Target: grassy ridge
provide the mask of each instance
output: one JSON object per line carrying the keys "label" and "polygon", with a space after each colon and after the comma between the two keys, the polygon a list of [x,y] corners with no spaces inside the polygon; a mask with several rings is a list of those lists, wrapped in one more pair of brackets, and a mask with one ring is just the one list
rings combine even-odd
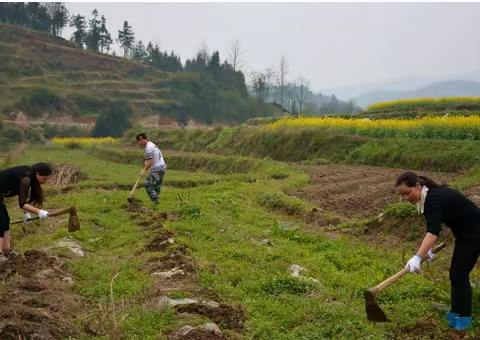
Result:
{"label": "grassy ridge", "polygon": [[[364,164],[436,171],[453,172],[467,169],[478,163],[480,159],[480,141],[430,139],[388,138],[383,139],[360,136],[350,136],[326,129],[322,130],[311,128],[287,128],[277,131],[270,131],[259,128],[238,127],[204,131],[149,131],[148,136],[162,148],[172,149],[195,152],[205,151],[219,154],[248,156],[260,158],[268,157],[280,161],[296,161],[325,159],[332,162]],[[125,136],[125,141],[132,144],[135,140],[135,131],[130,131]]]}

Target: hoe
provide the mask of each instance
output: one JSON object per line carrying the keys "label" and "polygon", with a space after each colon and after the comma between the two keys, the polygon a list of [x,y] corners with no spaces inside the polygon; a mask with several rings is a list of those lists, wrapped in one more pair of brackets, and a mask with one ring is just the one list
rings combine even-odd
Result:
{"label": "hoe", "polygon": [[[382,282],[376,286],[365,291],[364,294],[366,306],[367,319],[370,321],[383,322],[390,322],[386,315],[383,311],[378,305],[375,298],[377,293],[381,291],[387,287],[391,284],[399,279],[409,272],[409,268],[404,268],[393,276]],[[441,243],[432,250],[433,253],[437,253],[445,247],[445,243]],[[421,262],[428,260],[428,255],[425,255]]]}
{"label": "hoe", "polygon": [[[49,217],[59,216],[64,214],[69,213],[70,217],[69,215],[68,228],[69,232],[74,232],[79,230],[80,229],[80,225],[75,206],[72,206],[72,207],[53,212],[49,213]],[[19,220],[11,223],[11,225],[16,224],[17,224],[25,222],[23,220]],[[34,217],[25,221],[26,222],[27,222],[39,219],[39,217]]]}

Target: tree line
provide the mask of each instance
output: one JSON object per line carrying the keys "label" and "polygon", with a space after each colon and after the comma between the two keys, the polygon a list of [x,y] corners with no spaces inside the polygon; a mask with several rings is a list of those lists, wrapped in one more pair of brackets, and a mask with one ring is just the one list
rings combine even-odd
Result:
{"label": "tree line", "polygon": [[26,3],[22,2],[0,2],[0,22],[21,25],[36,30],[46,32],[54,36],[61,36],[63,28],[66,27],[69,21],[69,13],[63,3],[48,3],[30,2]]}

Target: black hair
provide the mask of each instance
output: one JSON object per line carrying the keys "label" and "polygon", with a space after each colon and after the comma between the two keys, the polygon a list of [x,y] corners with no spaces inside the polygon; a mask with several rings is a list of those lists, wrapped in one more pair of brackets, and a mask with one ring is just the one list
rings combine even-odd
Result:
{"label": "black hair", "polygon": [[142,138],[142,139],[146,140],[148,139],[145,133],[139,133],[136,137],[137,142],[140,138],[141,136]]}
{"label": "black hair", "polygon": [[434,187],[432,188],[437,188],[445,186],[446,185],[441,185],[436,182],[432,179],[426,176],[418,176],[416,173],[409,171],[401,174],[396,180],[395,186],[397,187],[403,184],[404,184],[409,187],[414,187],[417,183],[423,186],[425,185],[429,188]]}
{"label": "black hair", "polygon": [[31,177],[31,186],[30,197],[28,203],[32,203],[38,207],[42,207],[44,200],[44,194],[41,186],[36,177],[36,173],[39,173],[40,176],[48,176],[52,175],[53,171],[53,167],[49,164],[40,162],[42,163],[37,163],[32,166],[31,171],[32,172]]}

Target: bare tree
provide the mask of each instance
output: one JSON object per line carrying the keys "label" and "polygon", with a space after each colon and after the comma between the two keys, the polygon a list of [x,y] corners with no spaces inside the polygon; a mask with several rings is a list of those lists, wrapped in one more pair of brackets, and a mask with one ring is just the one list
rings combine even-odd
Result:
{"label": "bare tree", "polygon": [[303,108],[303,106],[310,92],[310,87],[309,89],[310,84],[309,80],[303,77],[299,77],[295,83],[295,94],[297,101],[299,105],[299,112],[301,115]]}
{"label": "bare tree", "polygon": [[266,77],[265,73],[262,73],[254,71],[252,72],[251,73],[251,85],[253,89],[258,100],[265,102],[267,98],[268,94],[268,87],[266,81]]}
{"label": "bare tree", "polygon": [[205,41],[202,41],[201,47],[199,49],[197,53],[197,55],[203,57],[206,62],[208,63],[210,59],[210,50],[208,46]]}
{"label": "bare tree", "polygon": [[286,79],[288,72],[288,64],[287,60],[285,56],[282,56],[280,63],[279,69],[278,80],[278,85],[280,89],[280,104],[283,108],[284,104],[285,94],[285,90],[287,79]]}
{"label": "bare tree", "polygon": [[270,94],[272,83],[274,80],[276,74],[274,68],[267,68],[264,72],[250,71],[250,82],[253,89],[257,98],[265,102],[269,101]]}
{"label": "bare tree", "polygon": [[284,105],[286,106],[292,115],[294,115],[298,114],[297,105],[296,90],[296,86],[295,82],[292,82],[285,85],[285,92],[284,90],[285,96]]}
{"label": "bare tree", "polygon": [[239,40],[235,40],[230,47],[228,51],[228,56],[227,60],[232,66],[234,71],[241,70],[244,64],[245,60],[245,56],[242,50]]}
{"label": "bare tree", "polygon": [[272,84],[276,75],[275,69],[273,68],[267,68],[264,74],[265,75],[266,91],[265,96],[267,101],[270,95],[270,92]]}

